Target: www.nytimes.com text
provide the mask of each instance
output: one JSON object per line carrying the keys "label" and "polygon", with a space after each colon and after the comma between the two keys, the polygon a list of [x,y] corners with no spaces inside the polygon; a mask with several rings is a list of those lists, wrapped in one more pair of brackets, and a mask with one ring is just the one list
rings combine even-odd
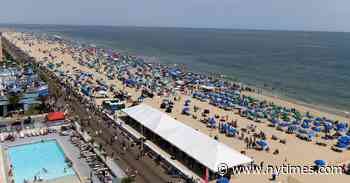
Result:
{"label": "www.nytimes.com text", "polygon": [[231,173],[235,175],[252,174],[256,174],[269,175],[274,174],[281,175],[292,174],[305,175],[316,174],[333,175],[337,175],[342,174],[344,170],[342,166],[323,166],[317,167],[313,166],[297,165],[283,164],[285,165],[275,166],[271,165],[261,166],[255,164],[251,164],[244,166],[238,166],[230,168],[225,164],[220,164],[218,167],[218,172],[220,175],[224,175],[228,173]]}

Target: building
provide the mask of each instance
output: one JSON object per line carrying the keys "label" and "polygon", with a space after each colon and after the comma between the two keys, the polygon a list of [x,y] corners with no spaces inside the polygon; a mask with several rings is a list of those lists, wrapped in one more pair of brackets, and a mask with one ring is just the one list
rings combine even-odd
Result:
{"label": "building", "polygon": [[[24,112],[28,110],[32,105],[37,104],[41,104],[42,97],[48,96],[48,85],[40,80],[36,74],[35,74],[29,69],[22,70],[18,68],[14,68],[0,68],[0,116],[7,116],[10,112],[19,110]],[[18,102],[14,105],[12,102],[14,101],[10,98],[14,96],[18,96]]]}

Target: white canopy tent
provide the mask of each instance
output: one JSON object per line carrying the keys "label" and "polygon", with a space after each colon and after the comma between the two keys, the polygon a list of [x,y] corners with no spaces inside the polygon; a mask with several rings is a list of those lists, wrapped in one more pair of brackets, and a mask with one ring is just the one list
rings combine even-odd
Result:
{"label": "white canopy tent", "polygon": [[246,164],[253,160],[244,155],[222,143],[221,143],[198,131],[174,119],[168,115],[156,109],[144,104],[140,104],[140,105],[129,108],[123,110],[127,115],[137,121],[144,126],[184,152],[191,157],[214,172],[217,172],[219,164],[225,163],[229,167]]}

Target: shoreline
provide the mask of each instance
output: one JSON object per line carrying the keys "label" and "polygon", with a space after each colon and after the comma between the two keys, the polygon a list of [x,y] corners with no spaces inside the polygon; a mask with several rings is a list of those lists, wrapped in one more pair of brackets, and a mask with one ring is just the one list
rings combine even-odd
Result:
{"label": "shoreline", "polygon": [[[301,99],[295,97],[291,97],[287,96],[276,90],[269,90],[261,86],[257,83],[252,84],[248,82],[240,81],[239,77],[224,75],[224,77],[220,78],[220,74],[216,71],[214,72],[206,73],[202,71],[198,71],[198,69],[192,68],[185,64],[169,63],[162,62],[161,56],[154,56],[142,54],[138,54],[135,50],[132,51],[119,48],[113,48],[114,49],[121,53],[125,53],[129,54],[134,55],[138,58],[144,59],[145,63],[155,63],[163,65],[184,65],[187,71],[206,75],[214,77],[214,78],[223,79],[229,82],[240,83],[244,86],[246,86],[255,90],[254,96],[262,95],[262,97],[268,99],[272,98],[276,99],[296,105],[300,106],[303,108],[310,109],[310,111],[315,111],[315,110],[329,114],[333,116],[339,116],[345,119],[350,120],[350,114],[349,109],[341,108],[334,106],[311,101],[311,103]],[[64,33],[58,32],[46,32],[47,35],[53,35],[57,34],[63,37],[63,40],[72,43],[77,43],[77,42],[89,45],[94,44],[99,48],[108,49],[111,45],[102,42],[97,40],[92,39],[78,38],[74,38],[74,36],[68,35]],[[36,34],[42,34],[42,32],[29,32]],[[261,93],[256,92],[261,90]]]}
{"label": "shoreline", "polygon": [[[305,113],[309,112],[313,114],[319,115],[323,113],[327,114],[327,116],[332,116],[331,119],[350,120],[350,112],[348,115],[346,109],[340,109],[336,107],[331,106],[327,106],[324,104],[319,104],[315,102],[308,103],[308,102],[281,94],[281,92],[272,91],[262,87],[258,83],[252,84],[248,82],[241,82],[239,78],[233,79],[232,80],[233,76],[221,75],[225,77],[221,77],[220,73],[212,72],[206,73],[197,69],[192,68],[185,64],[169,63],[162,62],[160,56],[152,56],[141,54],[139,54],[135,51],[129,51],[116,48],[112,48],[120,53],[125,53],[136,56],[135,57],[143,59],[145,63],[156,64],[167,66],[173,66],[175,65],[180,66],[180,65],[184,66],[186,72],[191,72],[200,74],[227,81],[233,83],[239,84],[243,86],[251,88],[255,90],[254,92],[249,92],[246,94],[264,99],[262,100],[273,101],[278,100],[279,102],[291,104],[291,106],[297,106],[296,109],[302,108],[301,112]],[[63,41],[70,43],[82,43],[88,45],[95,45],[99,48],[108,49],[108,44],[105,44],[92,39],[90,40],[85,40],[82,38],[74,39],[74,37],[63,33],[57,32],[47,32],[45,37],[56,35],[56,33],[63,37]],[[42,32],[28,32],[31,34],[38,35],[42,35]],[[93,41],[99,42],[97,43]]]}

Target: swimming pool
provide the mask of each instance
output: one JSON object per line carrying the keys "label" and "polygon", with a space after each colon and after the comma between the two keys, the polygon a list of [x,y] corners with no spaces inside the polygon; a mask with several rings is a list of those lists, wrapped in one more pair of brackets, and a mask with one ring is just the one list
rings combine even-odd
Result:
{"label": "swimming pool", "polygon": [[75,175],[73,168],[69,168],[63,151],[59,144],[58,144],[56,140],[47,141],[29,144],[10,147],[8,150],[10,161],[13,167],[13,171],[15,183],[23,183],[24,180],[28,180],[32,181],[34,178],[34,176],[42,178],[44,180],[48,180],[57,178],[67,176]]}

